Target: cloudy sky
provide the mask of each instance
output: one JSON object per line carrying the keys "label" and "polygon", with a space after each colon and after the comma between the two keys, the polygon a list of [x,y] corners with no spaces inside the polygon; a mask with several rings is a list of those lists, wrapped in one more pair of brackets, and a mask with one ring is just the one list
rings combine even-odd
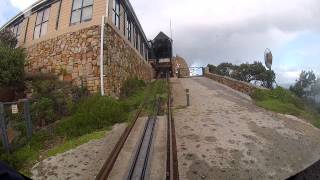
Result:
{"label": "cloudy sky", "polygon": [[[276,72],[277,76],[277,82],[282,84],[293,83],[301,70],[313,70],[320,76],[320,0],[222,0],[130,0],[139,18],[148,38],[152,39],[160,30],[170,35],[170,19],[172,22],[174,44],[174,52],[186,58],[189,64],[193,66],[200,66],[209,64],[218,64],[222,62],[230,62],[238,64],[244,62],[263,61],[263,53],[266,48],[272,49],[274,60],[273,68]],[[34,0],[1,0],[0,13],[0,24],[3,24],[18,12],[34,2]]]}

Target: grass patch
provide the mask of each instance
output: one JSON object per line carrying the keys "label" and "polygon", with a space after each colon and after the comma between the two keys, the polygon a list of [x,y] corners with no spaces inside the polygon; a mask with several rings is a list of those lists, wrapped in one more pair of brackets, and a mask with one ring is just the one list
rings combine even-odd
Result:
{"label": "grass patch", "polygon": [[297,97],[292,93],[290,91],[280,87],[275,88],[277,89],[271,90],[256,90],[251,96],[256,102],[257,105],[271,111],[278,112],[283,114],[287,114],[292,115],[303,118],[308,120],[314,125],[319,128],[320,128],[320,116],[318,112],[312,107],[311,107],[305,103],[299,98]]}
{"label": "grass patch", "polygon": [[56,147],[48,151],[47,156],[49,157],[54,156],[58,154],[63,153],[67,151],[75,148],[92,140],[103,139],[101,138],[105,137],[107,131],[98,131],[96,132],[95,132],[88,134],[75,138],[71,139]]}
{"label": "grass patch", "polygon": [[121,101],[115,99],[110,97],[93,96],[87,98],[80,102],[76,109],[74,114],[71,116],[63,119],[57,123],[57,135],[64,137],[71,138],[78,137],[113,125],[113,124],[125,122],[128,118],[129,114],[129,109],[127,105]]}

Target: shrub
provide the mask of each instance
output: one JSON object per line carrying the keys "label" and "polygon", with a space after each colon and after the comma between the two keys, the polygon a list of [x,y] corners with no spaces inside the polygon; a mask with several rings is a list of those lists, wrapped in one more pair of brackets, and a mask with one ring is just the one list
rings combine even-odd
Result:
{"label": "shrub", "polygon": [[[41,126],[46,125],[49,123],[52,123],[61,118],[67,116],[71,114],[74,108],[74,104],[78,103],[82,98],[88,95],[86,88],[79,88],[74,86],[67,82],[63,82],[55,79],[48,79],[46,80],[35,80],[31,83],[33,88],[32,103],[33,101],[32,109],[33,115],[34,113],[33,119],[36,124]],[[38,105],[45,102],[44,106]],[[43,118],[48,116],[46,115],[50,115],[50,118]],[[45,111],[42,113],[41,115],[41,111]]]}
{"label": "shrub", "polygon": [[24,65],[25,55],[23,50],[18,48],[16,49],[9,48],[5,46],[0,44],[0,86],[13,86],[23,82],[24,70]]}
{"label": "shrub", "polygon": [[51,99],[43,97],[44,98],[39,99],[31,105],[32,118],[33,120],[36,124],[37,125],[42,127],[48,124],[53,122],[54,120],[55,113],[54,112],[54,103]]}
{"label": "shrub", "polygon": [[93,96],[82,100],[79,104],[75,109],[75,113],[71,116],[64,119],[58,123],[57,132],[59,135],[69,137],[69,138],[76,137],[98,130],[108,127],[116,123],[120,123],[126,121],[129,115],[128,106],[121,102],[114,99],[110,97]]}
{"label": "shrub", "polygon": [[6,28],[1,31],[0,32],[0,45],[7,46],[5,47],[11,48],[15,48],[18,41],[17,40],[13,33],[9,28]]}
{"label": "shrub", "polygon": [[145,82],[142,80],[140,80],[136,77],[132,78],[130,78],[124,82],[124,83],[121,89],[121,97],[124,98],[128,97],[134,94],[138,91],[142,89],[142,88],[146,86]]}

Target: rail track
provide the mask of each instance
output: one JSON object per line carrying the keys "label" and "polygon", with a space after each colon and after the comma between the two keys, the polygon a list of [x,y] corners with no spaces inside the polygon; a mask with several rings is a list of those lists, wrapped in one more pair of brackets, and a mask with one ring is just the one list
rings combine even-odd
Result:
{"label": "rail track", "polygon": [[[140,138],[135,151],[133,155],[133,159],[128,170],[123,171],[128,171],[127,180],[143,180],[148,179],[148,171],[150,171],[150,165],[149,160],[151,155],[151,148],[153,143],[154,137],[154,131],[158,113],[161,105],[158,98],[154,104],[154,109],[153,113],[149,116],[144,127],[141,138]],[[167,117],[167,140],[166,175],[166,180],[178,180],[178,168],[176,150],[175,131],[173,118],[171,108],[172,101],[170,85],[168,78],[166,78],[168,85]],[[141,105],[138,110],[134,120],[126,129],[122,135],[97,176],[95,180],[106,180],[109,176],[117,159],[131,132],[145,105]]]}

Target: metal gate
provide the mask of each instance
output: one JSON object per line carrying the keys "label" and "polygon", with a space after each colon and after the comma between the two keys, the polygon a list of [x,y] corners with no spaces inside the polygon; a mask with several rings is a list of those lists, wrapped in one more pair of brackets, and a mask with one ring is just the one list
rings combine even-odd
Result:
{"label": "metal gate", "polygon": [[200,77],[204,75],[204,67],[190,67],[188,68],[179,68],[177,72],[177,77],[179,78],[194,77]]}
{"label": "metal gate", "polygon": [[14,102],[0,102],[0,132],[2,144],[5,151],[8,152],[16,147],[24,144],[28,142],[32,135],[32,125],[30,111],[30,105],[29,100],[25,99]]}

